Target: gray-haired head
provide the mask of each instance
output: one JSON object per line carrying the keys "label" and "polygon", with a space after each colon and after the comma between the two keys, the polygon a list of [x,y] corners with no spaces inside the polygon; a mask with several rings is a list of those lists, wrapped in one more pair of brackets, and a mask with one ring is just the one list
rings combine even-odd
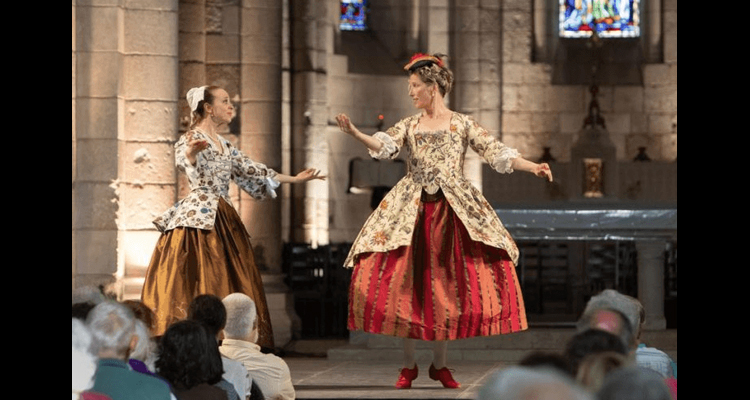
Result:
{"label": "gray-haired head", "polygon": [[87,318],[87,324],[100,351],[112,351],[124,356],[126,356],[130,346],[130,343],[135,332],[135,318],[131,310],[125,306],[115,301],[104,301],[93,308]]}
{"label": "gray-haired head", "polygon": [[595,400],[593,396],[575,383],[572,379],[553,369],[546,367],[533,367],[511,366],[496,373],[483,385],[478,394],[477,400]]}
{"label": "gray-haired head", "polygon": [[89,330],[81,320],[76,318],[72,318],[72,387],[74,394],[91,388],[97,365],[97,358],[95,355],[95,350],[93,338]]}
{"label": "gray-haired head", "polygon": [[672,400],[671,394],[665,382],[663,377],[654,371],[644,368],[636,366],[629,366],[617,369],[609,373],[606,377],[600,389],[597,393],[599,400]]}
{"label": "gray-haired head", "polygon": [[155,343],[151,340],[150,331],[144,322],[136,318],[135,323],[135,333],[138,338],[137,344],[130,355],[130,358],[139,360],[150,366],[152,366],[155,348],[156,348]]}
{"label": "gray-haired head", "polygon": [[624,314],[628,319],[633,330],[637,330],[641,324],[641,309],[640,302],[636,299],[612,289],[606,289],[591,298],[587,303],[582,315],[586,315],[594,310],[601,309],[614,309]]}
{"label": "gray-haired head", "polygon": [[257,312],[255,302],[248,296],[241,293],[234,293],[225,297],[222,301],[226,309],[227,315],[227,320],[224,329],[225,338],[230,339],[245,339],[250,336],[255,327],[257,318]]}

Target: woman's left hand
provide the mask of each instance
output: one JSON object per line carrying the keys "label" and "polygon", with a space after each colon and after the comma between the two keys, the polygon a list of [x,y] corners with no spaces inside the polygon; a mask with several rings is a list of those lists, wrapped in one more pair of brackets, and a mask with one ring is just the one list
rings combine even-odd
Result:
{"label": "woman's left hand", "polygon": [[552,173],[548,164],[546,163],[541,163],[536,165],[533,172],[536,176],[543,177],[547,178],[548,181],[552,183],[553,179]]}
{"label": "woman's left hand", "polygon": [[308,168],[299,173],[295,176],[295,180],[299,182],[306,182],[315,179],[325,180],[326,176],[320,175],[320,171],[314,168]]}

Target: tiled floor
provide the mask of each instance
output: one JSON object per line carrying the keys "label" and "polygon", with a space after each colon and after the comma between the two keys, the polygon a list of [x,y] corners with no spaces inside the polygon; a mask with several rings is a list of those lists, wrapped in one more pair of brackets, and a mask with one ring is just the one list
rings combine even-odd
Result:
{"label": "tiled floor", "polygon": [[493,372],[504,367],[503,363],[467,361],[456,362],[449,366],[453,371],[454,378],[462,384],[459,389],[444,389],[439,382],[431,380],[427,375],[429,364],[419,366],[419,377],[414,381],[411,389],[396,389],[394,385],[397,379],[401,365],[399,359],[392,362],[340,361],[331,361],[325,358],[289,357],[284,358],[290,369],[297,396],[299,400],[310,399],[474,399],[482,385]]}

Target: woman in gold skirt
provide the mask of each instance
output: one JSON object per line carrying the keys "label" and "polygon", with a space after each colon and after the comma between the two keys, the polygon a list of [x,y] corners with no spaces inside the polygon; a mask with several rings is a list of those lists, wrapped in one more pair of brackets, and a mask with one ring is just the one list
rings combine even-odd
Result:
{"label": "woman in gold skirt", "polygon": [[276,197],[275,189],[282,183],[300,183],[315,179],[325,179],[316,169],[307,169],[294,176],[278,173],[265,165],[250,159],[219,134],[220,127],[231,122],[235,115],[234,108],[226,91],[216,86],[202,86],[190,90],[186,96],[192,112],[190,129],[175,143],[175,163],[187,176],[191,192],[155,220],[154,224],[162,234],[158,240],[146,275],[141,300],[154,311],[156,318],[154,330],[156,335],[161,335],[172,323],[186,318],[189,303],[199,294],[212,294],[222,298],[234,292],[244,293],[255,301],[258,311],[259,345],[266,348],[274,348],[272,329],[260,274],[256,266],[249,234],[229,199],[229,187],[231,180],[256,200]]}

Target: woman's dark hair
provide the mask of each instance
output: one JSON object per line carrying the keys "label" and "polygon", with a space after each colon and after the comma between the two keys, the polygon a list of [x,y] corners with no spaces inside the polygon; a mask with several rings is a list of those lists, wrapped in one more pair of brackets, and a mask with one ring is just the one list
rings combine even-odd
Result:
{"label": "woman's dark hair", "polygon": [[627,356],[629,351],[628,347],[621,337],[606,331],[592,328],[574,335],[568,342],[564,353],[570,364],[572,375],[577,374],[578,368],[582,360],[587,356],[593,354],[609,351],[621,354]]}
{"label": "woman's dark hair", "polygon": [[518,365],[532,368],[543,367],[547,367],[568,375],[569,377],[574,378],[571,373],[571,368],[569,360],[564,355],[557,352],[545,351],[533,351],[525,356],[525,357],[518,362]]}
{"label": "woman's dark hair", "polygon": [[223,367],[217,343],[215,338],[201,322],[190,320],[184,320],[171,324],[159,341],[159,357],[155,363],[156,372],[177,389],[186,390],[203,383],[214,385],[222,379]]}
{"label": "woman's dark hair", "polygon": [[224,305],[219,297],[211,294],[202,294],[193,299],[188,308],[188,318],[202,323],[208,328],[210,333],[217,336],[221,330],[224,329],[227,319],[227,313]]}
{"label": "woman's dark hair", "polygon": [[95,304],[91,302],[82,302],[78,303],[72,303],[72,317],[77,318],[85,322],[87,317],[89,313],[95,306]]}
{"label": "woman's dark hair", "polygon": [[190,130],[194,129],[197,124],[207,117],[204,104],[213,104],[214,98],[213,91],[220,88],[217,86],[206,86],[204,93],[204,99],[199,102],[197,106],[196,110],[192,111],[192,122],[190,126]]}

